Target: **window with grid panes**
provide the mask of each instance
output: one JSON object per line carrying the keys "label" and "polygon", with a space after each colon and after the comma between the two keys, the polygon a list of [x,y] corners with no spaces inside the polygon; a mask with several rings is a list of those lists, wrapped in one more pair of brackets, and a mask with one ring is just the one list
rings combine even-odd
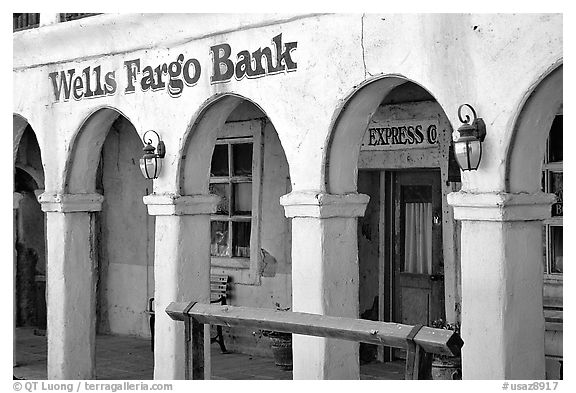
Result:
{"label": "window with grid panes", "polygon": [[211,254],[213,264],[222,266],[235,267],[250,267],[251,248],[254,247],[256,233],[258,229],[254,227],[254,220],[258,215],[258,201],[260,177],[260,155],[255,149],[259,148],[260,144],[259,134],[249,136],[218,138],[212,155],[210,185],[210,193],[220,196],[221,200],[217,207],[216,213],[211,216]]}
{"label": "window with grid panes", "polygon": [[561,278],[563,271],[563,115],[556,115],[550,130],[543,167],[542,184],[543,191],[547,193],[554,193],[557,197],[557,202],[552,205],[551,218],[544,221],[545,259],[545,274],[551,278]]}

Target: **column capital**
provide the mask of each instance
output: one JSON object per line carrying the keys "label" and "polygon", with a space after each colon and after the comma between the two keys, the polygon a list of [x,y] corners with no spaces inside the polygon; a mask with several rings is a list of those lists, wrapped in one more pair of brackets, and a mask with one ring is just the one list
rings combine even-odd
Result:
{"label": "column capital", "polygon": [[143,201],[148,207],[148,213],[151,215],[174,215],[178,216],[183,215],[202,215],[215,213],[218,204],[220,200],[219,196],[212,194],[207,194],[187,195],[183,196],[176,194],[151,194],[143,197]]}
{"label": "column capital", "polygon": [[101,210],[104,197],[102,195],[94,193],[88,194],[56,194],[44,192],[37,197],[41,205],[42,211],[47,212],[59,212],[63,213],[78,212],[92,212]]}
{"label": "column capital", "polygon": [[23,198],[23,196],[22,194],[17,192],[13,192],[13,210],[17,210],[19,208],[20,202]]}
{"label": "column capital", "polygon": [[548,194],[541,192],[531,194],[527,193],[522,193],[514,194],[502,192],[486,193],[472,193],[460,191],[448,194],[447,198],[448,204],[454,208],[454,218],[458,220],[479,221],[528,221],[543,220],[551,216],[551,206],[556,200],[555,194]]}
{"label": "column capital", "polygon": [[367,205],[369,201],[369,195],[355,193],[343,194],[329,194],[316,191],[294,191],[285,195],[280,198],[280,204],[284,206],[286,218],[299,217],[326,218],[343,217],[356,217],[363,216]]}

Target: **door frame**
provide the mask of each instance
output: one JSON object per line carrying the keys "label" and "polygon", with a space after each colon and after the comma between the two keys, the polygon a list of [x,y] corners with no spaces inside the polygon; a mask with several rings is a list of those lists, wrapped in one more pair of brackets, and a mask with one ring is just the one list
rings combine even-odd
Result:
{"label": "door frame", "polygon": [[[380,169],[379,234],[379,267],[378,290],[379,304],[378,315],[379,321],[391,322],[395,320],[399,299],[395,274],[396,263],[393,244],[395,235],[394,231],[395,221],[394,207],[395,179],[398,173],[423,172],[435,173],[440,180],[439,184],[440,212],[443,217],[443,191],[441,181],[441,168],[428,168]],[[379,346],[377,358],[381,362],[394,360],[395,356],[391,348]],[[444,225],[440,231],[440,258],[443,258],[444,250]],[[445,282],[442,288],[441,314],[445,314]],[[444,224],[444,217],[440,222]]]}

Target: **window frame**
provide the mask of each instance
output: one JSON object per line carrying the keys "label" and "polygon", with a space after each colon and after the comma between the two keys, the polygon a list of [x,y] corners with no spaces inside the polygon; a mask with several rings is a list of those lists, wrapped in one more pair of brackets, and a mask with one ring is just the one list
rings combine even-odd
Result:
{"label": "window frame", "polygon": [[[544,237],[544,282],[550,284],[562,284],[563,280],[563,273],[551,273],[552,263],[551,257],[552,257],[551,247],[552,235],[551,236],[552,227],[563,227],[563,216],[556,216],[543,220]],[[546,143],[546,148],[544,160],[542,167],[542,175],[544,179],[543,192],[548,193],[552,193],[551,189],[550,174],[553,173],[563,173],[563,161],[549,162],[550,152],[550,137],[548,137]],[[562,110],[554,116],[563,116]]]}
{"label": "window frame", "polygon": [[[210,172],[209,184],[229,184],[229,194],[233,195],[232,184],[252,182],[252,209],[251,216],[243,215],[234,215],[231,210],[227,216],[216,214],[210,215],[210,221],[221,221],[229,223],[228,238],[229,246],[233,247],[232,240],[233,234],[231,222],[236,221],[251,221],[250,238],[250,257],[226,256],[218,256],[210,255],[211,261],[211,267],[216,268],[248,270],[249,282],[257,283],[260,260],[261,204],[263,159],[263,129],[262,122],[258,120],[243,121],[226,123],[223,128],[218,134],[215,145],[226,145],[228,157],[228,176],[212,176]],[[231,153],[232,145],[242,143],[252,143],[252,176],[230,176],[233,172],[233,158]],[[234,201],[230,197],[229,206],[234,206]]]}

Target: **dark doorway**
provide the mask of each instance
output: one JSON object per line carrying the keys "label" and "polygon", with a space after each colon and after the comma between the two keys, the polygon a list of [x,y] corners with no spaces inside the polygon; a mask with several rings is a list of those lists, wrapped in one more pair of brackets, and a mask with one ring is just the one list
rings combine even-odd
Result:
{"label": "dark doorway", "polygon": [[[388,171],[358,171],[358,192],[370,195],[370,201],[365,214],[358,222],[358,238],[360,273],[360,317],[366,319],[395,322],[412,325],[418,324],[429,325],[432,321],[444,317],[444,275],[442,241],[442,195],[439,170],[424,170]],[[374,360],[387,361],[405,357],[402,352],[361,344],[360,356],[362,363]]]}

